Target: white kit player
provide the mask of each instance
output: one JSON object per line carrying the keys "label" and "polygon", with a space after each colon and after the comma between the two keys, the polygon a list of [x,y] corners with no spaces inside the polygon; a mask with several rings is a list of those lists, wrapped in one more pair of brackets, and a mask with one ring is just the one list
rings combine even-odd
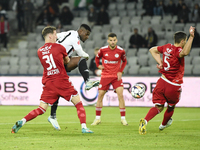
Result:
{"label": "white kit player", "polygon": [[[68,64],[66,65],[65,66],[66,71],[69,72],[72,70],[73,70],[78,67],[79,71],[84,79],[86,85],[85,89],[88,90],[92,89],[91,88],[99,85],[99,81],[90,80],[89,77],[89,72],[86,61],[87,60],[89,59],[89,55],[85,52],[84,52],[80,43],[80,39],[83,42],[85,42],[89,37],[91,30],[91,29],[88,25],[84,24],[82,24],[77,31],[73,30],[70,30],[66,32],[62,32],[57,34],[57,43],[58,43],[65,47],[68,55],[70,58],[70,60]],[[58,99],[53,105],[51,108],[51,114],[48,118],[48,120],[56,130],[60,130],[60,127],[57,121],[56,116],[56,112],[58,104]],[[77,56],[70,56],[74,53],[72,52],[75,52],[79,55]]]}

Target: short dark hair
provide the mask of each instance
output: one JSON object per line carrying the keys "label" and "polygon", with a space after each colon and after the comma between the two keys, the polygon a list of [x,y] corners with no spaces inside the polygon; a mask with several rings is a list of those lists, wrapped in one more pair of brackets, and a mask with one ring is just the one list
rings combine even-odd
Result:
{"label": "short dark hair", "polygon": [[53,34],[53,33],[56,29],[56,27],[52,26],[49,26],[45,27],[42,31],[42,36],[45,38],[46,35],[50,33]]}
{"label": "short dark hair", "polygon": [[110,37],[114,38],[112,37],[116,37],[118,36],[114,33],[109,33],[108,35],[108,39]]}
{"label": "short dark hair", "polygon": [[180,40],[185,40],[187,38],[187,34],[185,32],[179,31],[175,33],[174,36],[174,41],[175,43],[179,43],[182,41]]}
{"label": "short dark hair", "polygon": [[91,28],[86,24],[81,24],[80,28],[83,28],[91,32]]}

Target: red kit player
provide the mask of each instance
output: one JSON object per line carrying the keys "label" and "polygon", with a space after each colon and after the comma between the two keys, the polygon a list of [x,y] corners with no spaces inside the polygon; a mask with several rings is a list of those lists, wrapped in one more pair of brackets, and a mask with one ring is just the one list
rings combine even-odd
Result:
{"label": "red kit player", "polygon": [[[111,32],[108,36],[108,40],[107,41],[109,45],[101,48],[100,49],[96,57],[95,56],[96,66],[100,69],[102,69],[101,79],[98,90],[99,90],[98,100],[96,106],[96,117],[92,125],[97,125],[101,122],[100,118],[103,105],[103,98],[105,94],[109,88],[109,87],[111,83],[116,92],[119,100],[119,105],[121,116],[121,123],[124,125],[128,125],[126,120],[125,117],[125,104],[123,96],[123,89],[122,74],[123,70],[125,67],[127,63],[126,55],[124,49],[116,45],[117,43],[117,35]],[[102,57],[102,65],[99,65],[100,60]]]}
{"label": "red kit player", "polygon": [[[153,96],[152,100],[156,107],[152,107],[147,114],[145,118],[140,120],[139,131],[140,134],[146,134],[146,126],[149,121],[163,110],[165,102],[167,102],[168,106],[167,105],[167,110],[165,111],[163,120],[160,126],[159,125],[159,130],[162,130],[168,127],[172,124],[172,114],[173,116],[175,106],[179,101],[181,93],[181,84],[183,83],[184,67],[184,57],[188,55],[190,53],[191,47],[194,38],[194,34],[195,28],[191,26],[189,30],[190,36],[187,42],[187,34],[183,32],[179,31],[174,34],[174,45],[170,44],[168,44],[161,46],[153,47],[149,50],[151,53],[153,57],[157,62],[158,63],[157,67],[162,74],[161,78],[158,79],[156,86],[153,91]],[[163,54],[163,58],[161,60],[160,54]]]}

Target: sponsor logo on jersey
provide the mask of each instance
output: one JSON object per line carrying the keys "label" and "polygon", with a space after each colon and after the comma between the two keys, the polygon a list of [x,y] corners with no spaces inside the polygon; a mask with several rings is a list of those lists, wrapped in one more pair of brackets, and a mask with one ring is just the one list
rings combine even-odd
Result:
{"label": "sponsor logo on jersey", "polygon": [[171,53],[172,50],[168,48],[166,49],[167,51],[167,53]]}
{"label": "sponsor logo on jersey", "polygon": [[106,56],[108,56],[107,52],[105,55]]}
{"label": "sponsor logo on jersey", "polygon": [[107,64],[117,64],[119,62],[117,61],[112,61],[104,60],[104,63]]}
{"label": "sponsor logo on jersey", "polygon": [[118,58],[119,56],[119,54],[115,54],[115,57]]}

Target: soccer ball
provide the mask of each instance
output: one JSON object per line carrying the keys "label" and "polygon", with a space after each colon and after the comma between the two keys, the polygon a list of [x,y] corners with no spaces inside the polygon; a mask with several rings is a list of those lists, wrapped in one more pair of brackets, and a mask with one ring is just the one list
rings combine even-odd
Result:
{"label": "soccer ball", "polygon": [[145,92],[145,86],[142,84],[135,84],[131,89],[131,95],[135,98],[142,98],[144,96]]}

